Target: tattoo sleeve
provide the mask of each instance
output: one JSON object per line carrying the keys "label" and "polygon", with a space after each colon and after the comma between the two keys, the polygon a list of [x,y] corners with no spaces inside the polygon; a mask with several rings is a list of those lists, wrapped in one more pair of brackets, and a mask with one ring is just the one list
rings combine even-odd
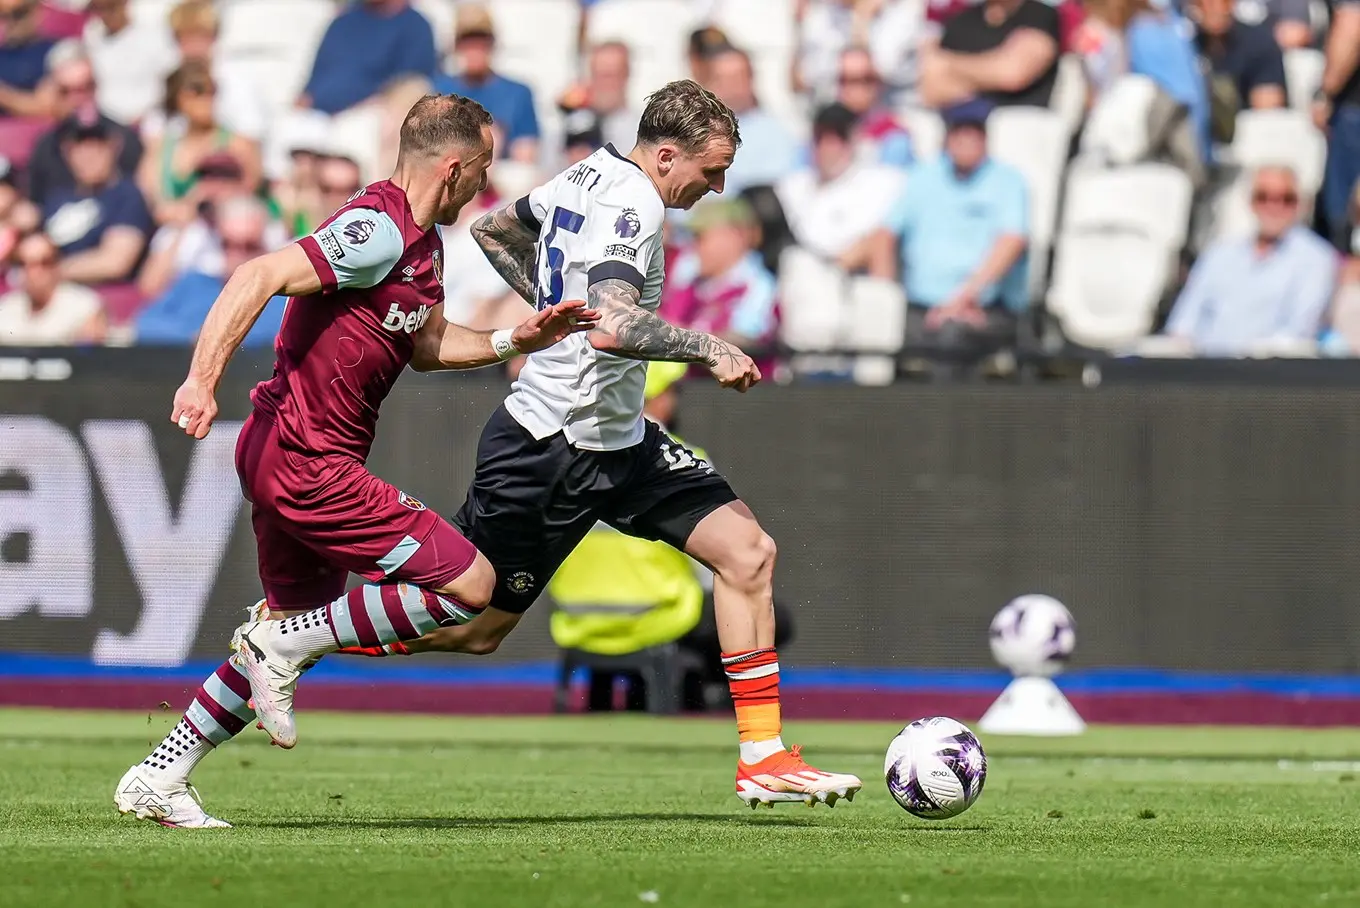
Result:
{"label": "tattoo sleeve", "polygon": [[591,345],[598,349],[624,358],[681,362],[701,362],[713,366],[726,359],[741,356],[740,351],[713,335],[672,325],[639,306],[640,292],[625,280],[607,279],[591,284],[588,290],[588,305],[600,312],[600,322],[590,334]]}
{"label": "tattoo sleeve", "polygon": [[532,305],[537,305],[534,269],[538,233],[519,220],[512,205],[491,211],[479,218],[471,227],[473,237],[494,268],[517,294]]}

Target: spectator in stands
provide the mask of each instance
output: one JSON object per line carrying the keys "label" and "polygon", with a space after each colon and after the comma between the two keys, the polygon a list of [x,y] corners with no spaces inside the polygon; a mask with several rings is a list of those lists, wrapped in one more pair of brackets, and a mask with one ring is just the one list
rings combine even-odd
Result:
{"label": "spectator in stands", "polygon": [[5,26],[0,45],[0,112],[7,116],[40,117],[50,114],[52,102],[49,92],[42,90],[47,55],[56,42],[40,34],[42,11],[37,0],[0,0],[0,18]]}
{"label": "spectator in stands", "polygon": [[[154,301],[138,315],[135,323],[136,341],[141,344],[190,344],[194,341],[211,306],[225,284],[226,278],[240,265],[268,250],[265,240],[266,212],[261,202],[249,196],[238,196],[222,206],[219,227],[223,258],[220,273],[188,272],[180,276],[164,295]],[[285,297],[274,297],[245,338],[244,347],[271,345],[281,324],[286,301]]]}
{"label": "spectator in stands", "polygon": [[[184,0],[170,11],[169,24],[179,51],[181,63],[196,61],[210,66],[212,82],[216,87],[215,107],[217,120],[233,133],[258,142],[264,137],[267,114],[259,89],[247,65],[223,55],[217,41],[220,23],[218,14],[211,0]],[[143,119],[142,134],[148,136],[158,134],[164,127],[165,116],[160,104]]]}
{"label": "spectator in stands", "polygon": [[365,186],[359,166],[353,159],[342,156],[332,155],[321,158],[316,167],[316,183],[318,195],[318,206],[312,215],[313,223],[305,232],[310,232],[315,226],[335,212]]}
{"label": "spectator in stands", "polygon": [[[248,197],[251,190],[241,166],[230,154],[218,152],[202,160],[196,170],[195,203],[186,220],[170,222],[159,228],[152,238],[149,253],[138,274],[138,286],[144,298],[155,298],[182,274],[195,271],[222,278],[227,276],[219,224],[223,211],[230,207],[241,209],[241,197]],[[268,210],[247,205],[241,216],[260,214],[266,218],[263,234],[269,252],[289,242],[290,236],[283,224],[262,214]]]}
{"label": "spectator in stands", "polygon": [[217,122],[215,105],[217,90],[209,63],[192,59],[175,70],[167,78],[163,105],[169,120],[163,132],[150,140],[137,174],[138,185],[160,223],[184,224],[194,217],[201,199],[196,190],[200,165],[211,156],[227,154],[239,164],[246,189],[258,189],[261,176],[261,162],[258,143],[233,132]]}
{"label": "spectator in stands", "polygon": [[714,334],[751,352],[766,348],[773,342],[777,326],[775,277],[767,271],[758,253],[759,235],[755,213],[743,199],[712,199],[697,206],[686,225],[696,238],[692,248],[681,252],[668,270],[668,279],[660,312],[667,322]]}
{"label": "spectator in stands", "polygon": [[1346,248],[1347,254],[1340,269],[1338,280],[1339,284],[1332,309],[1333,351],[1353,356],[1360,353],[1360,183],[1357,183],[1351,201],[1348,229],[1349,236]]}
{"label": "spectator in stands", "polygon": [[1078,29],[1073,43],[1082,57],[1093,103],[1120,77],[1130,74],[1143,75],[1153,80],[1163,92],[1186,109],[1192,121],[1201,157],[1210,154],[1209,106],[1204,77],[1200,70],[1197,55],[1184,21],[1173,11],[1154,8],[1150,0],[1084,0],[1086,17]]}
{"label": "spectator in stands", "polygon": [[844,51],[840,58],[836,100],[858,117],[855,139],[858,153],[869,160],[888,165],[906,167],[913,161],[912,140],[885,102],[882,80],[874,67],[872,56],[863,48],[853,47]]}
{"label": "spectator in stands", "polygon": [[26,237],[17,248],[17,260],[21,273],[19,286],[0,297],[0,344],[15,346],[69,345],[102,343],[107,328],[102,305],[97,294],[89,288],[62,279],[58,267],[58,249],[48,237],[39,233]]}
{"label": "spectator in stands", "polygon": [[797,147],[792,137],[778,118],[761,107],[754,91],[754,75],[749,56],[742,50],[732,48],[716,55],[709,62],[706,87],[727,104],[738,117],[742,145],[726,175],[726,191],[736,194],[751,186],[771,185],[793,170],[796,164]]}
{"label": "spectator in stands", "polygon": [[587,88],[588,106],[596,115],[603,139],[622,151],[635,145],[640,112],[628,105],[628,88],[631,75],[630,49],[623,42],[606,42],[595,47],[589,55]]}
{"label": "spectator in stands", "polygon": [[1049,106],[1057,76],[1060,35],[1059,15],[1054,8],[1038,0],[985,0],[958,13],[945,24],[939,46],[922,50],[919,93],[928,106],[943,108],[980,96],[999,106]]}
{"label": "spectator in stands", "polygon": [[1236,114],[1245,108],[1260,109],[1285,107],[1287,101],[1282,53],[1269,29],[1261,25],[1247,25],[1233,17],[1232,0],[1187,0],[1187,13],[1196,26],[1196,44],[1210,74],[1209,85],[1213,139],[1220,142],[1231,142]]}
{"label": "spectator in stands", "polygon": [[582,160],[603,146],[605,142],[598,118],[589,108],[583,106],[571,108],[564,105],[580,99],[565,95],[559,103],[559,110],[562,116],[564,166],[569,166]]}
{"label": "spectator in stands", "polygon": [[1334,7],[1332,25],[1325,49],[1326,59],[1322,83],[1314,100],[1313,113],[1315,124],[1328,134],[1328,158],[1320,202],[1329,232],[1338,248],[1348,248],[1350,238],[1345,229],[1347,204],[1360,180],[1360,0],[1345,0]]}
{"label": "spectator in stands", "polygon": [[802,247],[849,270],[858,270],[868,262],[867,241],[884,222],[903,187],[903,172],[896,168],[856,160],[854,137],[858,119],[850,109],[838,103],[822,107],[813,118],[813,165],[789,175],[779,182],[775,189],[796,243]]}
{"label": "spectator in stands", "polygon": [[1253,237],[1223,239],[1209,246],[1198,259],[1167,323],[1166,334],[1183,342],[1187,350],[1210,356],[1240,356],[1311,344],[1317,339],[1337,282],[1337,256],[1334,248],[1300,224],[1300,193],[1295,173],[1287,167],[1269,167],[1258,170],[1253,179],[1252,209],[1258,224]]}
{"label": "spectator in stands", "polygon": [[23,197],[18,187],[16,169],[7,158],[0,156],[0,263],[8,263],[21,238],[37,229],[40,214],[34,205]]}
{"label": "spectator in stands", "polygon": [[531,87],[493,72],[492,61],[495,44],[494,22],[487,8],[480,3],[459,5],[457,12],[453,53],[457,63],[457,72],[452,75],[440,74],[433,81],[433,88],[440,93],[454,93],[476,100],[492,114],[497,135],[496,154],[527,163],[537,163],[540,132]]}
{"label": "spectator in stands", "polygon": [[918,52],[929,31],[923,3],[909,0],[805,0],[796,9],[798,17],[798,47],[794,70],[795,91],[810,93],[816,101],[826,103],[838,97],[837,80],[842,54],[850,47],[861,47],[867,50],[874,70],[881,76],[894,103],[916,101],[918,75]]}
{"label": "spectator in stands", "polygon": [[49,62],[57,125],[38,140],[28,166],[28,193],[33,202],[41,205],[54,190],[74,188],[75,181],[61,149],[62,140],[80,121],[95,118],[113,138],[118,148],[117,165],[120,173],[127,175],[135,173],[143,152],[143,146],[135,130],[115,121],[100,110],[97,104],[98,91],[93,66],[76,42],[64,42],[52,51]]}
{"label": "spectator in stands", "polygon": [[442,229],[444,254],[445,314],[449,320],[476,330],[492,330],[504,324],[515,324],[527,317],[527,304],[505,284],[471,235],[470,228],[473,222],[499,204],[493,188],[474,197],[473,203],[465,205],[457,223]]}
{"label": "spectator in stands", "polygon": [[725,32],[710,24],[693,31],[690,36],[687,54],[690,78],[704,85],[708,80],[708,66],[711,60],[719,54],[731,49],[732,45]]}
{"label": "spectator in stands", "polygon": [[61,276],[66,280],[89,284],[129,281],[144,252],[153,224],[149,209],[133,180],[117,172],[117,141],[99,119],[91,118],[76,122],[62,139],[62,152],[75,178],[75,187],[53,189],[43,205],[44,230],[61,251]]}
{"label": "spectator in stands", "polygon": [[1312,47],[1315,39],[1310,0],[1234,0],[1234,17],[1249,25],[1263,25],[1270,29],[1278,45],[1284,50]]}
{"label": "spectator in stands", "polygon": [[98,83],[98,101],[100,109],[124,125],[134,125],[160,102],[165,77],[178,63],[179,54],[165,18],[158,16],[131,17],[128,0],[90,0],[88,8],[92,15],[84,30],[83,43],[92,62]]}
{"label": "spectator in stands", "polygon": [[437,57],[432,29],[428,21],[405,0],[363,0],[344,9],[329,25],[317,51],[310,77],[297,106],[333,115],[355,106],[377,95],[389,82],[403,75],[428,76],[437,70]]}
{"label": "spectator in stands", "polygon": [[877,238],[871,272],[878,277],[893,278],[900,260],[908,303],[908,343],[926,342],[991,349],[1014,340],[1017,313],[1026,306],[1028,222],[1028,201],[1025,180],[1016,169],[987,157],[986,119],[990,110],[986,101],[976,100],[945,110],[946,135],[943,153],[938,159],[917,164],[907,175],[906,187]]}

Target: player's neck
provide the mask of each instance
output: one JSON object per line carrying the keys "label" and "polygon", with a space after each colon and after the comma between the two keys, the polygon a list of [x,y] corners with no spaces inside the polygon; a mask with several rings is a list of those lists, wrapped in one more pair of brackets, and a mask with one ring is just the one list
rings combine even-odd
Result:
{"label": "player's neck", "polygon": [[635,146],[631,152],[625,158],[638,166],[649,178],[658,195],[665,203],[665,196],[661,189],[658,175],[653,171],[654,159],[639,146]]}
{"label": "player's neck", "polygon": [[442,182],[432,179],[399,162],[390,182],[405,193],[414,221],[421,231],[429,231],[436,222],[436,217],[443,190]]}

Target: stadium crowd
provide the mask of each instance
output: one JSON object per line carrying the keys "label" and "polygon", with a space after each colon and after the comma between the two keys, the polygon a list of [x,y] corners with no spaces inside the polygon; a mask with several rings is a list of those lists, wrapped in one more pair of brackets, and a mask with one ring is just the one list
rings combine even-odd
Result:
{"label": "stadium crowd", "polygon": [[[402,114],[426,91],[455,92],[481,101],[496,118],[498,160],[490,187],[444,235],[449,317],[479,328],[510,324],[523,307],[484,260],[467,230],[472,219],[606,143],[630,148],[642,98],[665,80],[690,76],[713,91],[738,113],[743,142],[722,194],[669,222],[669,280],[661,314],[775,357],[872,380],[932,348],[986,357],[1019,344],[1053,342],[1146,355],[1351,355],[1360,350],[1360,0],[899,0],[359,0],[0,0],[0,345],[190,343],[224,279],[238,263],[308,232],[363,185],[389,173]],[[283,314],[277,299],[246,342],[269,344]]]}

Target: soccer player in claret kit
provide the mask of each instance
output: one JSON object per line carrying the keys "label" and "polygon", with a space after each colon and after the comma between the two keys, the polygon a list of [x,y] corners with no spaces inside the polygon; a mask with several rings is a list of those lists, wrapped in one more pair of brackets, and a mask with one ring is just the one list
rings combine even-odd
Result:
{"label": "soccer player in claret kit", "polygon": [[[750,806],[790,801],[831,804],[860,790],[858,777],[813,769],[782,742],[772,591],[775,545],[748,508],[714,469],[642,416],[647,360],[704,363],[723,386],[745,391],[761,378],[757,366],[738,348],[715,336],[670,325],[656,316],[664,280],[662,228],[666,208],[688,209],[710,191],[720,192],[740,141],[736,117],[714,94],[687,80],[669,83],[650,97],[640,120],[637,145],[626,157],[612,146],[601,149],[518,201],[483,217],[473,226],[474,237],[511,287],[543,312],[582,295],[601,318],[591,332],[571,335],[554,347],[531,355],[503,406],[491,416],[480,439],[475,477],[454,523],[490,561],[498,578],[488,606],[473,622],[439,628],[412,644],[369,647],[372,655],[437,650],[478,653],[493,652],[538,596],[556,569],[598,519],[632,535],[667,542],[714,569],[716,616],[740,739],[735,793]],[[275,680],[270,690],[251,685],[257,703],[275,701],[260,717],[292,709],[292,683],[310,661],[336,648],[317,635],[315,649],[301,651],[278,622],[260,622],[242,627],[249,644],[242,657],[260,663],[260,677]]]}
{"label": "soccer player in claret kit", "polygon": [[[214,395],[228,361],[271,297],[281,293],[291,297],[278,338],[274,376],[254,389],[254,410],[237,439],[236,464],[252,513],[261,582],[280,637],[308,649],[320,638],[328,650],[411,641],[440,626],[468,622],[486,607],[495,581],[492,567],[464,536],[420,502],[365,470],[380,405],[407,364],[420,371],[475,368],[544,348],[590,326],[596,317],[580,300],[544,307],[513,331],[477,332],[447,322],[443,316],[442,243],[436,224],[454,224],[463,205],[485,186],[493,144],[490,115],[476,103],[456,96],[427,96],[414,104],[401,129],[399,158],[392,178],[367,186],[310,236],[238,268],[212,307],[199,336],[188,378],[175,395],[171,419],[195,439],[206,436],[217,413]],[[142,763],[129,769],[115,789],[115,806],[123,813],[179,827],[227,827],[203,810],[189,787],[189,773],[203,756],[238,733],[256,717],[250,701],[257,661],[240,658],[245,642],[233,641],[236,653],[203,683],[181,721]],[[292,746],[291,712],[257,700],[261,720],[277,744]],[[344,593],[350,571],[369,582]]]}

